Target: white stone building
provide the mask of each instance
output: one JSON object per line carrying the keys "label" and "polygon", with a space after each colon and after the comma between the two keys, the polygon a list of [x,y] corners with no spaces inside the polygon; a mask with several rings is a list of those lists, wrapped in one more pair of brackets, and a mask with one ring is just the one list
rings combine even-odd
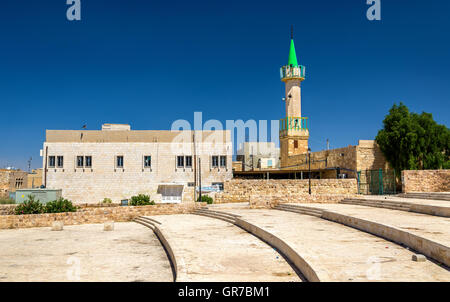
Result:
{"label": "white stone building", "polygon": [[276,147],[274,142],[244,142],[239,146],[239,150],[237,152],[236,160],[242,162],[243,167],[243,171],[259,170],[272,169],[279,169],[280,149]]}
{"label": "white stone building", "polygon": [[169,131],[131,130],[130,125],[104,124],[101,130],[47,130],[42,152],[44,169],[43,184],[49,189],[62,189],[62,196],[77,203],[97,203],[108,197],[115,203],[141,193],[149,195],[156,202],[192,202],[194,198],[194,186],[199,184],[199,177],[201,173],[201,186],[221,185],[224,181],[232,178],[232,150],[231,135],[229,131]]}

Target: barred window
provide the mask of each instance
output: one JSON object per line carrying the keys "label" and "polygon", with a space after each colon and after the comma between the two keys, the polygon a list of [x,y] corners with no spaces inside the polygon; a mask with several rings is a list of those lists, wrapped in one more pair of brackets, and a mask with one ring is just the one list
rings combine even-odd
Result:
{"label": "barred window", "polygon": [[80,168],[84,167],[84,157],[82,156],[77,156],[77,167]]}
{"label": "barred window", "polygon": [[55,167],[55,156],[49,156],[48,165],[48,166],[52,168]]}
{"label": "barred window", "polygon": [[92,167],[92,156],[85,156],[85,167],[90,167],[88,168]]}
{"label": "barred window", "polygon": [[124,163],[124,159],[123,156],[117,156],[116,159],[116,167],[119,168],[123,168]]}
{"label": "barred window", "polygon": [[192,156],[185,156],[185,165],[187,168],[191,168],[192,166]]}
{"label": "barred window", "polygon": [[184,166],[184,156],[177,156],[177,167],[179,168],[183,168]]}
{"label": "barred window", "polygon": [[148,168],[151,167],[151,156],[144,156],[144,167]]}
{"label": "barred window", "polygon": [[220,167],[226,167],[227,165],[227,160],[226,156],[220,156]]}
{"label": "barred window", "polygon": [[64,164],[63,156],[57,156],[57,167],[59,168],[63,168]]}
{"label": "barred window", "polygon": [[219,165],[219,157],[217,156],[212,156],[212,167],[218,167]]}

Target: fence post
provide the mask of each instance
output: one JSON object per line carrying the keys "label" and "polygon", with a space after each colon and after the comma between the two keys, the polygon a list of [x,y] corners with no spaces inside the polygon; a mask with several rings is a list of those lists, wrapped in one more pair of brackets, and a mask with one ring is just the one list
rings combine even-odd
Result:
{"label": "fence post", "polygon": [[383,173],[381,167],[379,170],[379,180],[380,184],[379,187],[380,185],[379,195],[383,195]]}

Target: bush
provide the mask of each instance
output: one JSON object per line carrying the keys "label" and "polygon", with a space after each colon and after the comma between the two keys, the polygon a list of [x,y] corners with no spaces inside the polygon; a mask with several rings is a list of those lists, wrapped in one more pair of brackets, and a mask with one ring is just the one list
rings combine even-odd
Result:
{"label": "bush", "polygon": [[45,205],[45,212],[48,213],[53,213],[72,212],[76,212],[76,208],[72,203],[70,200],[65,199],[61,197],[57,200],[49,202]]}
{"label": "bush", "polygon": [[15,204],[15,200],[12,199],[8,197],[9,198],[0,198],[0,204]]}
{"label": "bush", "polygon": [[148,195],[140,194],[136,196],[132,196],[130,200],[130,205],[133,206],[138,206],[151,205],[155,205],[155,202],[152,200],[150,200],[150,196]]}
{"label": "bush", "polygon": [[44,213],[44,207],[40,202],[39,200],[35,200],[33,195],[28,195],[28,199],[23,202],[23,203],[18,205],[15,209],[15,215],[34,214],[39,214]]}
{"label": "bush", "polygon": [[102,202],[101,203],[107,204],[111,204],[112,202],[113,201],[109,198],[104,198]]}
{"label": "bush", "polygon": [[202,194],[201,199],[200,201],[200,196],[198,197],[197,202],[206,202],[208,204],[212,204],[213,202],[213,198],[207,195],[203,195]]}

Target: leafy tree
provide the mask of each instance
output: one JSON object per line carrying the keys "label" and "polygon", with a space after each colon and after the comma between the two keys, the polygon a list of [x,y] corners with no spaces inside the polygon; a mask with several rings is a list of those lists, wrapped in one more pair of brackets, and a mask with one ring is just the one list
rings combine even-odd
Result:
{"label": "leafy tree", "polygon": [[404,104],[400,102],[399,106],[395,103],[383,121],[383,128],[378,133],[375,139],[389,164],[395,169],[398,176],[404,170],[439,169],[446,169],[450,168],[450,129],[443,125],[437,124],[433,119],[432,114],[423,112],[422,114],[411,113]]}

